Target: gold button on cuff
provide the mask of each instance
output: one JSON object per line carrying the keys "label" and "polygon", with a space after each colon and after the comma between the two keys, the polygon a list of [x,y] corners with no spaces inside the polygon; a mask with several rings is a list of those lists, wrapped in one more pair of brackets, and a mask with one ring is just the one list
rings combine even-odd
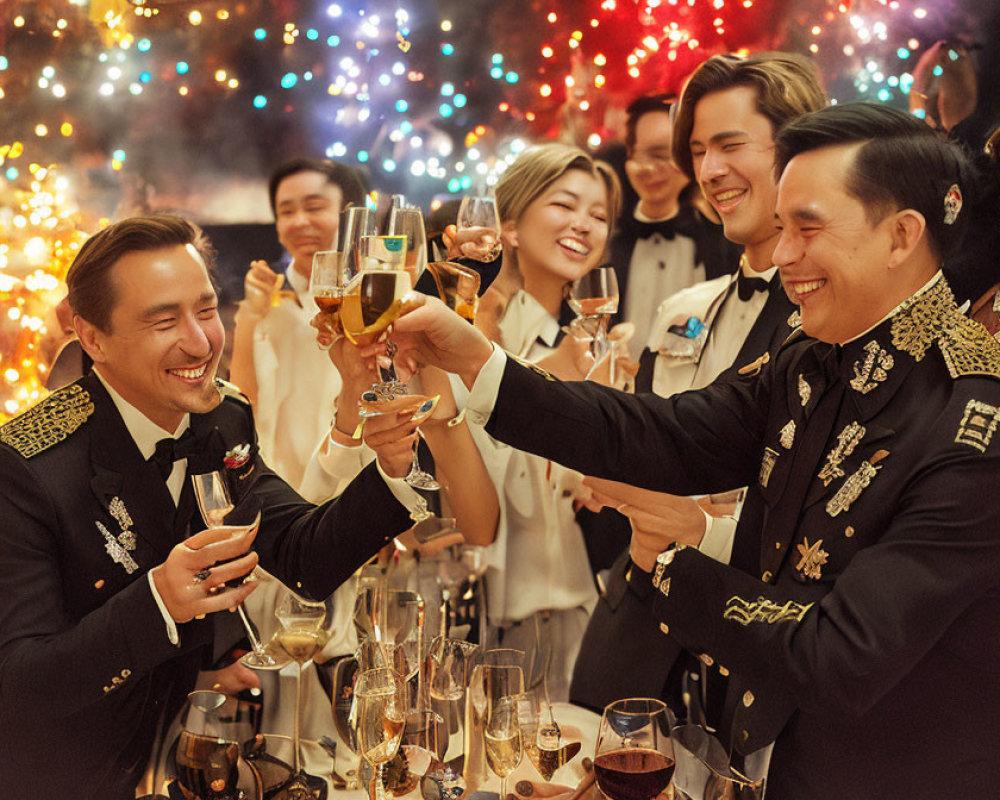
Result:
{"label": "gold button on cuff", "polygon": [[781,548],[781,542],[776,542],[775,545],[776,550],[780,550]]}
{"label": "gold button on cuff", "polygon": [[762,574],[761,581],[769,583],[774,575],[772,573],[769,569]]}
{"label": "gold button on cuff", "polygon": [[720,664],[718,668],[720,675],[724,677],[728,676],[730,674],[728,669],[724,667],[724,666]]}
{"label": "gold button on cuff", "polygon": [[845,530],[845,535],[847,538],[851,538],[855,535],[855,530],[853,526],[847,526]]}
{"label": "gold button on cuff", "polygon": [[669,626],[665,623],[660,623],[659,626],[660,631],[664,634],[669,634]]}
{"label": "gold button on cuff", "polygon": [[749,690],[744,693],[743,698],[743,703],[745,707],[749,708],[753,703],[755,699],[753,693]]}
{"label": "gold button on cuff", "polygon": [[750,735],[748,731],[744,729],[741,732],[742,737],[745,741],[749,739],[749,735]]}
{"label": "gold button on cuff", "polygon": [[711,667],[714,663],[714,659],[707,653],[703,653],[698,658],[707,666]]}

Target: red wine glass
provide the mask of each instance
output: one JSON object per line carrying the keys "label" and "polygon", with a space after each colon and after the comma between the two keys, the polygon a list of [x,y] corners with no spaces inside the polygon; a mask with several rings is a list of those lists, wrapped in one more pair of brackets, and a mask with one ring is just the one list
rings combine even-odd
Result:
{"label": "red wine glass", "polygon": [[613,702],[605,708],[600,725],[594,763],[596,781],[601,792],[610,800],[652,800],[669,786],[674,770],[674,755],[670,732],[672,717],[664,703],[652,698],[630,698]]}

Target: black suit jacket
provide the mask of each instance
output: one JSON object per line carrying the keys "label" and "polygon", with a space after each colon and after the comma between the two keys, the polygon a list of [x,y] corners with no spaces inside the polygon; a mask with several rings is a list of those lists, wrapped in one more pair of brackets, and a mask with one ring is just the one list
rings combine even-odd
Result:
{"label": "black suit jacket", "polygon": [[[647,598],[637,596],[629,586],[628,577],[631,565],[626,547],[604,576],[605,588],[589,621],[574,669],[569,697],[575,703],[599,710],[615,699],[647,696],[663,698],[677,714],[683,713],[683,694],[691,687],[682,685],[683,676],[691,661],[676,662],[683,650],[677,642],[662,633]],[[776,273],[768,288],[768,297],[742,345],[733,367],[722,375],[732,379],[738,368],[757,359],[766,352],[774,354],[793,330],[795,306],[788,300]],[[637,391],[650,391],[656,354],[646,349],[636,380]],[[732,284],[710,316],[709,326],[727,303],[740,302]],[[622,519],[616,512],[605,510],[597,520],[610,515]],[[629,528],[624,522],[626,540]],[[711,709],[702,710],[715,712],[714,702]],[[704,680],[716,677],[705,675]]]}
{"label": "black suit jacket", "polygon": [[[713,223],[690,204],[684,203],[674,218],[655,224],[661,228],[663,237],[671,240],[676,236],[683,236],[693,240],[695,244],[695,264],[704,264],[706,281],[726,275],[738,260],[741,248],[725,238],[719,225]],[[640,238],[651,236],[649,224],[635,220],[633,211],[627,209],[618,222],[618,226],[609,246],[609,263],[614,267],[622,301],[612,322],[621,322],[627,310],[624,306],[635,247]]]}
{"label": "black suit jacket", "polygon": [[[147,571],[164,561],[174,544],[202,528],[188,480],[176,509],[155,464],[145,462],[101,382],[92,374],[50,396],[42,405],[0,428],[0,616],[0,794],[4,799],[131,798],[148,758],[159,717],[177,712],[212,642],[211,618],[179,624],[180,646],[172,645],[148,584]],[[191,427],[201,443],[201,451],[189,459],[188,474],[222,469],[225,454],[240,443],[252,445],[247,462],[226,471],[238,502],[234,515],[250,520],[259,507],[263,516],[255,545],[262,565],[289,585],[315,597],[325,597],[378,548],[410,524],[406,513],[372,466],[362,473],[339,500],[313,508],[267,468],[258,456],[249,405],[229,397],[212,413],[192,416]],[[130,569],[112,559],[105,531],[116,539],[126,526],[134,537]],[[116,497],[124,508],[130,524],[122,526]]]}
{"label": "black suit jacket", "polygon": [[995,742],[1000,734],[1000,516],[1000,442],[1000,348],[982,327],[961,316],[943,279],[876,328],[842,348],[795,337],[755,373],[666,399],[626,395],[589,384],[552,382],[512,361],[508,364],[488,430],[496,438],[592,474],[679,494],[719,491],[735,485],[750,485],[730,567],[689,548],[671,551],[673,561],[658,568],[655,586],[632,572],[637,591],[652,594],[658,620],[683,647],[730,673],[729,727],[722,732],[736,752],[749,753],[774,740],[768,790],[769,800],[939,799],[942,795],[1000,797]]}

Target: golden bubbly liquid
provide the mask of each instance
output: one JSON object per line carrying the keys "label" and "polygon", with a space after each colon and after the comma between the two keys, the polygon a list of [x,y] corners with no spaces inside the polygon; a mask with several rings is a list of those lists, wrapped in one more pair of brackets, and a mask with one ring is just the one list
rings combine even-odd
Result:
{"label": "golden bubbly liquid", "polygon": [[366,270],[360,274],[345,296],[341,309],[341,321],[346,336],[353,344],[369,344],[400,315],[402,308],[401,298],[412,288],[408,272],[396,270]]}
{"label": "golden bubbly liquid", "polygon": [[313,657],[325,644],[328,639],[328,634],[324,631],[288,630],[282,630],[275,634],[275,639],[282,649],[296,662],[303,664]]}
{"label": "golden bubbly liquid", "polygon": [[521,761],[522,755],[522,748],[520,731],[516,730],[509,735],[495,736],[487,729],[484,733],[484,740],[487,763],[492,771],[499,777],[505,777],[511,774]]}

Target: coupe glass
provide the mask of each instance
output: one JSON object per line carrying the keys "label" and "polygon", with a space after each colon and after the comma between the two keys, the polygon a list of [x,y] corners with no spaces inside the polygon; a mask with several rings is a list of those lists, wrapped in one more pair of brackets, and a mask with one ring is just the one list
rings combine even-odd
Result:
{"label": "coupe glass", "polygon": [[463,198],[457,215],[456,226],[457,231],[456,242],[459,250],[463,256],[484,263],[494,261],[500,254],[502,247],[500,232],[500,222],[495,200],[492,196],[468,196]]}
{"label": "coupe glass", "polygon": [[604,709],[598,735],[594,764],[596,781],[601,792],[610,800],[652,800],[669,786],[674,770],[674,755],[670,732],[672,718],[664,703],[653,698],[630,698],[613,702]]}
{"label": "coupe glass", "polygon": [[329,634],[325,627],[327,613],[326,604],[304,599],[290,591],[285,591],[274,613],[281,627],[274,636],[275,643],[298,665],[296,677],[296,697],[293,736],[293,767],[296,774],[301,771],[300,747],[300,728],[302,696],[302,669],[321,650],[328,640]]}
{"label": "coupe glass", "polygon": [[[221,527],[224,523],[224,519],[234,507],[224,476],[220,471],[214,471],[208,473],[191,475],[192,485],[200,514],[208,527]],[[280,669],[288,661],[270,654],[260,641],[247,615],[242,603],[237,606],[238,613],[248,635],[252,650],[241,658],[241,663],[250,668],[266,670]]]}

